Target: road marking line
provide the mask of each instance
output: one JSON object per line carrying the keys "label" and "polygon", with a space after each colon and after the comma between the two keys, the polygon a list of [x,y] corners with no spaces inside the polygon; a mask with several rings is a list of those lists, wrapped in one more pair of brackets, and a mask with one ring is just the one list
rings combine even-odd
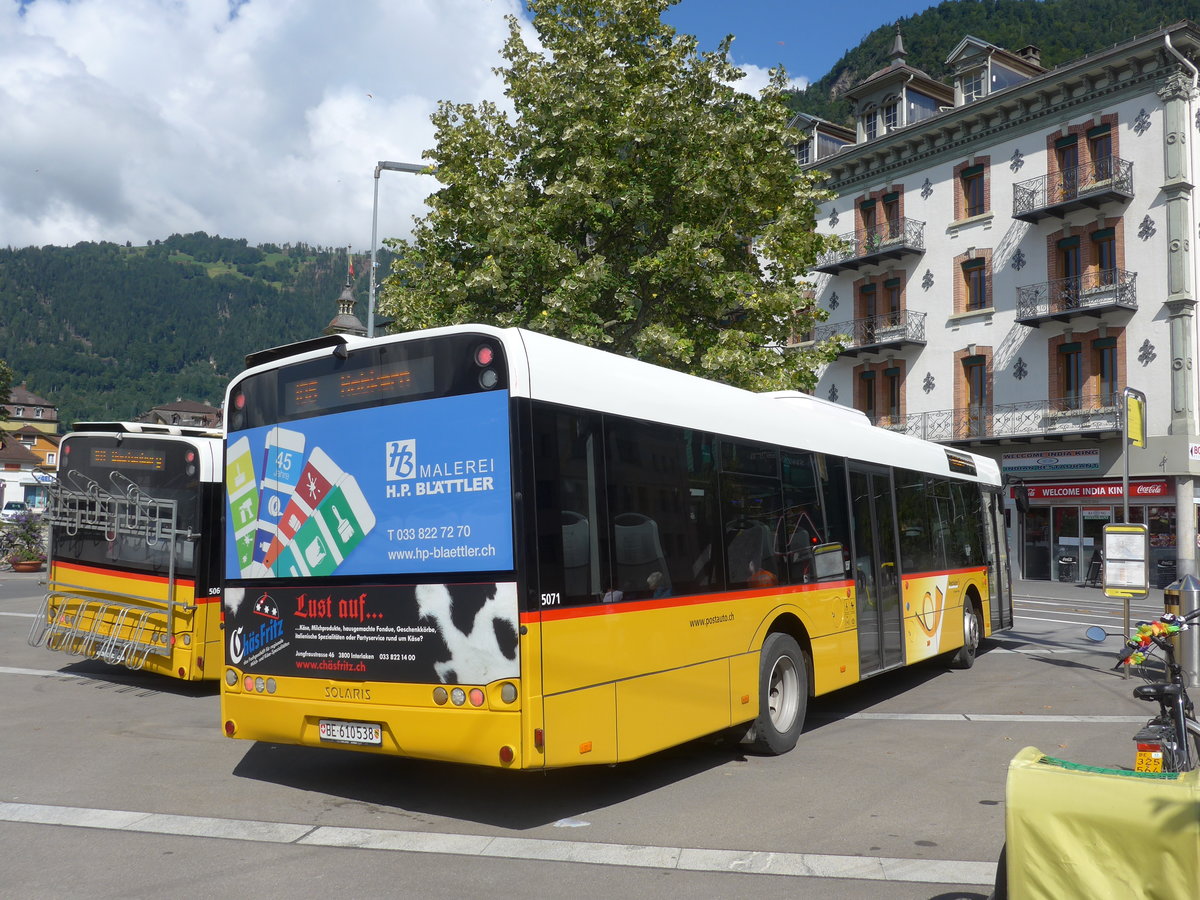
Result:
{"label": "road marking line", "polygon": [[17,675],[26,675],[44,677],[53,677],[76,678],[84,677],[76,673],[72,673],[56,670],[43,670],[15,667],[10,667],[0,666],[0,674]]}
{"label": "road marking line", "polygon": [[780,852],[723,850],[597,843],[445,833],[423,833],[378,829],[321,826],[18,803],[0,802],[0,821],[19,823],[105,829],[120,831],[345,848],[563,862],[690,871],[945,884],[993,885],[997,866],[992,862],[890,858]]}
{"label": "road marking line", "polygon": [[861,712],[844,715],[832,714],[810,714],[810,718],[825,721],[859,720],[882,721],[982,722],[1049,723],[1098,724],[1123,723],[1144,723],[1147,716],[1089,715],[994,714],[953,713],[940,714],[934,713],[885,713]]}
{"label": "road marking line", "polygon": [[39,614],[33,613],[11,612],[0,612],[0,616],[6,616],[30,618],[37,618]]}
{"label": "road marking line", "polygon": [[[1040,616],[1018,615],[1013,619],[1031,622],[1046,623],[1063,624],[1075,626],[1080,626],[1086,623],[1079,620],[1069,620],[1046,618]],[[1102,616],[1090,615],[1085,618],[1092,620],[1100,618],[1114,618],[1111,616]]]}

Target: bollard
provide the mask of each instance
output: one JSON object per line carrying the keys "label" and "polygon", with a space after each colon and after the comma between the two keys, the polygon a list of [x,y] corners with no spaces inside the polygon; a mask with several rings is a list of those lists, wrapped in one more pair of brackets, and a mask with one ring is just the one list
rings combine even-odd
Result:
{"label": "bollard", "polygon": [[[1179,615],[1185,615],[1197,609],[1200,604],[1200,580],[1191,574],[1187,574],[1164,589],[1164,601],[1165,611]],[[1195,626],[1175,637],[1177,658],[1184,668],[1189,688],[1200,686],[1200,643],[1198,635],[1200,627]]]}
{"label": "bollard", "polygon": [[[1177,616],[1181,614],[1181,599],[1182,579],[1177,579],[1163,588],[1164,596],[1164,613]],[[1183,655],[1182,635],[1174,635],[1171,639],[1177,659],[1182,665],[1185,661]]]}

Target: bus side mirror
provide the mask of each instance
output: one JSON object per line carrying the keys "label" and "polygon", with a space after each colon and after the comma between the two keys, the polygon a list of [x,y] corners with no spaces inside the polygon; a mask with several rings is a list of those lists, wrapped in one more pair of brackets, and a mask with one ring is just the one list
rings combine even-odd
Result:
{"label": "bus side mirror", "polygon": [[1013,488],[1014,499],[1018,510],[1024,515],[1028,514],[1030,508],[1028,488],[1024,483],[1018,483]]}

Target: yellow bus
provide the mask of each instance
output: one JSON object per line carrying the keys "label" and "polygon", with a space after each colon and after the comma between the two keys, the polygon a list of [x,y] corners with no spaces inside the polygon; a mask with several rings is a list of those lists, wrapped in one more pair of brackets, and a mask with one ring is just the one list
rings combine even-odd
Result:
{"label": "yellow bus", "polygon": [[29,634],[31,645],[129,668],[190,680],[218,679],[223,661],[220,622],[222,442],[220,430],[117,422],[76,424],[60,443],[57,479],[50,487],[45,519],[49,532],[47,593]]}
{"label": "yellow bus", "polygon": [[799,393],[756,394],[523,330],[457,326],[371,340],[337,335],[254,354],[226,395],[225,675],[221,684],[223,729],[230,737],[521,769],[617,763],[731,728],[768,754],[791,750],[802,730],[808,698],[935,656],[969,667],[982,637],[1011,624],[1011,596],[1003,537],[999,471],[991,460],[873,427],[863,414]]}

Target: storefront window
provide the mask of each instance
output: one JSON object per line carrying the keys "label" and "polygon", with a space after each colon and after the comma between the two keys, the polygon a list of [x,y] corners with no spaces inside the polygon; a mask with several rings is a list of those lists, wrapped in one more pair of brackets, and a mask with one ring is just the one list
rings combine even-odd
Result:
{"label": "storefront window", "polygon": [[1080,538],[1079,531],[1080,519],[1078,507],[1053,507],[1052,512],[1053,531],[1052,535],[1054,550],[1052,556],[1053,577],[1062,582],[1076,582],[1079,578],[1080,552]]}
{"label": "storefront window", "polygon": [[1149,530],[1150,557],[1150,568],[1149,575],[1152,586],[1161,588],[1170,584],[1176,577],[1176,510],[1174,506],[1146,507]]}
{"label": "storefront window", "polygon": [[1050,522],[1050,509],[1042,507],[1030,509],[1025,519],[1024,536],[1024,563],[1025,567],[1024,578],[1032,580],[1048,581],[1051,577],[1051,561],[1049,528]]}

